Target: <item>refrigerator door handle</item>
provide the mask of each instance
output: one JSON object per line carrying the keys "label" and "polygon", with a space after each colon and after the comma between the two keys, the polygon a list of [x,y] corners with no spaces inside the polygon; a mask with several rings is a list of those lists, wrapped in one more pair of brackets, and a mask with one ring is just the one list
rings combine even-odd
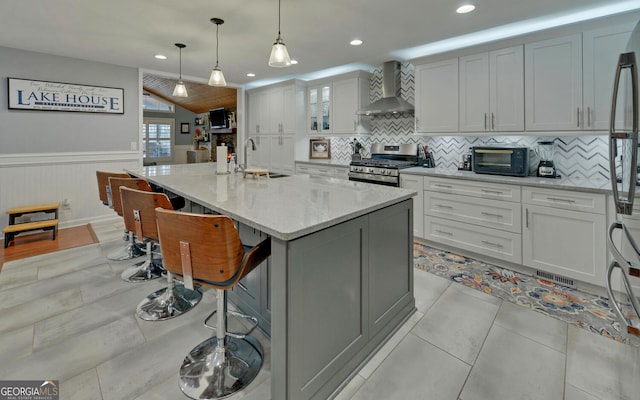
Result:
{"label": "refrigerator door handle", "polygon": [[[620,229],[622,233],[621,241],[627,240],[635,254],[636,260],[640,261],[640,249],[639,247],[624,223],[618,220],[611,223],[608,230],[607,245],[608,249],[612,254],[614,258],[620,265],[625,266],[629,266],[633,265],[621,254],[614,242],[613,237],[613,233],[616,229]],[[637,269],[639,265],[636,263],[635,268]]]}
{"label": "refrigerator door handle", "polygon": [[[637,167],[638,137],[638,95],[637,66],[636,58],[634,52],[620,54],[619,61],[616,70],[613,91],[610,121],[609,160],[610,164],[610,173],[612,185],[612,190],[617,213],[630,215],[632,212],[637,176],[635,172]],[[615,126],[618,92],[622,69],[630,68],[632,87],[632,103],[633,107],[632,124],[632,128],[631,132],[625,131],[618,131]],[[631,140],[632,145],[630,146],[631,160],[622,160],[623,164],[626,163],[633,167],[626,178],[623,173],[622,179],[628,178],[628,182],[622,182],[622,188],[628,188],[628,192],[621,195],[618,188],[615,161],[617,157],[617,139],[626,140]]]}
{"label": "refrigerator door handle", "polygon": [[607,246],[613,255],[614,259],[610,264],[607,270],[606,279],[606,287],[611,307],[621,322],[625,324],[627,328],[627,332],[640,337],[640,326],[633,325],[631,319],[623,313],[613,292],[612,283],[612,274],[615,268],[619,268],[622,276],[627,296],[631,303],[631,306],[637,318],[640,318],[640,304],[629,281],[627,270],[632,274],[638,273],[638,263],[631,263],[623,256],[616,246],[613,239],[613,232],[617,229],[621,229],[622,233],[622,241],[627,240],[631,246],[635,254],[636,260],[640,260],[640,250],[638,246],[626,226],[622,221],[614,221],[609,227],[607,241]]}

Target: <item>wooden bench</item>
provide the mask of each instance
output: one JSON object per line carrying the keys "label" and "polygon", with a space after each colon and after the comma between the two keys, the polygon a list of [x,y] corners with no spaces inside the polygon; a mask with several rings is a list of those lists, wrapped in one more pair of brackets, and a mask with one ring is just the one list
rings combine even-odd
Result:
{"label": "wooden bench", "polygon": [[[27,206],[14,207],[6,211],[9,216],[9,225],[2,230],[5,236],[4,241],[4,248],[7,248],[10,242],[16,238],[14,237],[20,233],[37,230],[51,230],[53,233],[52,240],[55,240],[58,226],[58,217],[59,201],[53,203],[39,204]],[[20,223],[16,223],[16,218],[27,214],[42,213],[53,214],[54,218],[40,221]]]}

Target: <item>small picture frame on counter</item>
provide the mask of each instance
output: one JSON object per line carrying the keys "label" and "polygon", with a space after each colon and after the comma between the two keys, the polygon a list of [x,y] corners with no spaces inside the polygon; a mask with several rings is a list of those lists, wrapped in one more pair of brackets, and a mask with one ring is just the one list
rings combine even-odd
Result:
{"label": "small picture frame on counter", "polygon": [[190,125],[188,122],[184,122],[182,123],[181,124],[181,131],[180,129],[181,134],[189,134],[190,132]]}
{"label": "small picture frame on counter", "polygon": [[309,156],[310,159],[331,159],[331,143],[330,139],[310,139]]}

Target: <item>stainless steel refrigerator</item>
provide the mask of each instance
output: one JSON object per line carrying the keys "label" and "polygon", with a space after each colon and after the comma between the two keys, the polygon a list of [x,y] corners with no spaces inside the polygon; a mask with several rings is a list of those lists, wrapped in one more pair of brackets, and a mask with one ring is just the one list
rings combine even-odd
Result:
{"label": "stainless steel refrigerator", "polygon": [[[638,140],[639,105],[638,100],[638,61],[640,61],[640,23],[638,23],[630,39],[625,53],[620,54],[614,81],[610,119],[609,157],[612,188],[617,218],[608,228],[608,248],[613,257],[606,274],[606,285],[611,307],[630,336],[640,337],[640,304],[629,279],[640,279],[640,249],[624,222],[624,215],[632,215],[636,189],[639,185],[638,148],[640,144]],[[614,271],[620,271],[622,278],[622,289],[628,294],[626,299],[616,299],[613,288]],[[619,250],[623,247],[631,249],[631,256],[626,256]],[[619,231],[618,240],[614,239]]]}

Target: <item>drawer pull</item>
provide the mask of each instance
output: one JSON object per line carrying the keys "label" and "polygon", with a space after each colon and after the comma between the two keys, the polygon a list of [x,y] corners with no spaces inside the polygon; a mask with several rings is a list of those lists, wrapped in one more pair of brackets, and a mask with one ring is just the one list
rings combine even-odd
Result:
{"label": "drawer pull", "polygon": [[452,209],[455,207],[440,204],[436,204],[436,207],[447,209]]}
{"label": "drawer pull", "polygon": [[481,242],[486,245],[496,247],[501,248],[505,247],[502,244],[490,242],[485,240],[482,240]]}
{"label": "drawer pull", "polygon": [[503,215],[493,213],[481,212],[481,215],[488,216],[496,217],[499,218],[503,218]]}
{"label": "drawer pull", "polygon": [[438,183],[434,184],[435,187],[448,188],[452,188],[452,186],[451,185],[439,184]]}
{"label": "drawer pull", "polygon": [[482,192],[484,193],[491,194],[495,194],[500,195],[504,193],[502,191],[492,190],[485,189],[481,189]]}
{"label": "drawer pull", "polygon": [[435,230],[436,233],[438,233],[449,236],[453,236],[453,233],[445,231],[439,230]]}
{"label": "drawer pull", "polygon": [[548,200],[555,201],[563,202],[572,204],[576,202],[576,201],[571,199],[567,199],[551,197],[547,197]]}

